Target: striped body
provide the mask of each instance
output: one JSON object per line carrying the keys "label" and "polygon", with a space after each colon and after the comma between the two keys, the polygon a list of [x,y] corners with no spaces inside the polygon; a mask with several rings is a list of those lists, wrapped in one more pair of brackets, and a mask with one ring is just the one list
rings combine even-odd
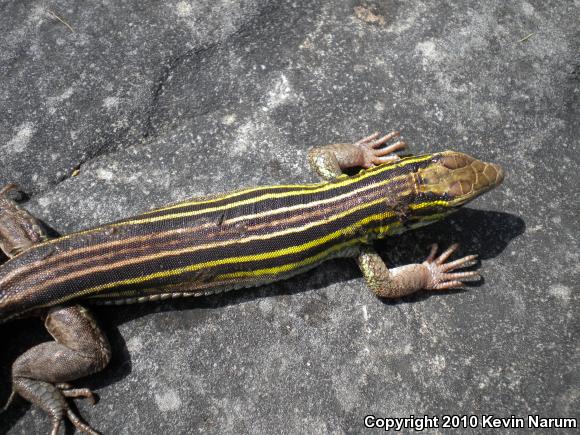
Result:
{"label": "striped body", "polygon": [[214,293],[218,291],[258,285],[288,277],[309,269],[330,258],[356,255],[359,245],[375,238],[404,231],[407,227],[428,223],[450,212],[445,206],[445,195],[435,196],[421,190],[421,172],[433,164],[434,156],[426,155],[406,158],[361,172],[351,177],[343,176],[330,183],[260,187],[200,200],[187,201],[97,228],[72,234],[42,243],[15,257],[0,267],[0,318],[7,319],[43,307],[52,306],[74,299],[91,299],[102,302],[121,303]]}
{"label": "striped body", "polygon": [[[111,360],[111,348],[105,335],[82,302],[117,304],[209,294],[231,289],[254,286],[286,278],[309,269],[330,258],[342,256],[354,256],[369,288],[380,298],[399,298],[421,290],[434,291],[459,288],[466,282],[481,279],[478,271],[459,271],[476,263],[476,254],[447,262],[459,245],[454,244],[437,256],[437,246],[433,245],[425,261],[393,268],[388,267],[372,246],[363,246],[372,240],[436,221],[501,183],[505,175],[502,168],[459,152],[447,151],[430,155],[401,157],[392,153],[406,148],[402,141],[383,147],[390,140],[399,136],[399,131],[381,136],[375,133],[352,144],[340,143],[314,147],[308,154],[309,166],[326,182],[318,184],[264,186],[202,199],[189,200],[99,227],[48,240],[38,219],[18,205],[8,194],[15,185],[0,187],[0,248],[10,259],[0,267],[0,323],[17,317],[42,316],[47,330],[54,339],[29,349],[12,364],[12,390],[8,404],[18,395],[43,409],[52,419],[52,434],[57,434],[66,418],[82,433],[98,433],[80,419],[69,405],[66,399],[85,398],[95,401],[93,393],[89,388],[76,388],[68,383],[102,370]],[[370,168],[350,177],[344,174],[345,169]]]}

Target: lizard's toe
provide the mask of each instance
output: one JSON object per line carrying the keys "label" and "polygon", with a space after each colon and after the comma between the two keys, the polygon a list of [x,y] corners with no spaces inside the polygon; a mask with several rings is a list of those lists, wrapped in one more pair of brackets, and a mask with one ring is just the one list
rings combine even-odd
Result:
{"label": "lizard's toe", "polygon": [[78,398],[87,399],[92,405],[96,404],[96,396],[90,389],[86,388],[73,388],[66,384],[68,388],[61,388],[62,383],[57,386],[61,389],[61,392],[65,397],[70,398]]}
{"label": "lizard's toe", "polygon": [[76,429],[84,433],[91,435],[99,435],[100,433],[87,424],[81,421],[79,417],[69,408],[66,413],[67,416],[70,422],[74,425]]}

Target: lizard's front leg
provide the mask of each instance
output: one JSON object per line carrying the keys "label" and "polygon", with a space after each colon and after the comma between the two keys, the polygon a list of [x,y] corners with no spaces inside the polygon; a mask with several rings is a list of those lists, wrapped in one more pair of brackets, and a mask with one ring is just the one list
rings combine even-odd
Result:
{"label": "lizard's front leg", "polygon": [[76,305],[67,307],[53,307],[48,313],[45,320],[45,325],[49,333],[54,337],[55,341],[42,343],[28,350],[15,361],[12,368],[13,391],[48,413],[52,421],[52,434],[56,434],[65,415],[79,431],[91,434],[97,433],[74,414],[67,403],[66,398],[87,398],[94,403],[94,397],[89,389],[76,389],[65,383],[102,370],[108,363],[111,355],[108,341],[88,311],[82,306]]}
{"label": "lizard's front leg", "polygon": [[397,298],[411,294],[421,289],[430,290],[443,290],[457,288],[461,288],[465,282],[476,281],[482,278],[477,271],[453,272],[457,269],[465,268],[474,265],[477,260],[477,255],[470,255],[448,263],[445,261],[458,249],[458,244],[454,244],[440,255],[436,257],[438,246],[433,244],[430,254],[423,263],[406,265],[389,270],[384,262],[373,249],[365,247],[357,259],[358,264],[369,287],[374,291],[377,296],[384,298]]}
{"label": "lizard's front leg", "polygon": [[359,167],[367,169],[376,165],[398,159],[399,158],[394,152],[404,149],[406,145],[403,141],[399,141],[385,148],[379,148],[389,141],[400,136],[400,132],[394,131],[381,137],[377,131],[373,134],[354,143],[339,143],[315,147],[311,149],[308,155],[310,166],[323,180],[331,180],[338,177],[343,174],[343,170],[351,168]]}

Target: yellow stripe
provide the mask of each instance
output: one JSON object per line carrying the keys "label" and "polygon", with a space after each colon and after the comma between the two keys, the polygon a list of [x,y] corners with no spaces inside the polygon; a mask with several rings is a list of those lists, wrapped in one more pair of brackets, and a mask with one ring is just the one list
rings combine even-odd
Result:
{"label": "yellow stripe", "polygon": [[[291,211],[303,210],[309,208],[314,208],[323,205],[344,200],[362,193],[388,184],[392,184],[407,176],[405,175],[390,178],[377,183],[371,184],[355,190],[350,191],[341,195],[333,196],[318,201],[314,201],[302,204],[274,209],[252,215],[244,215],[225,220],[224,223],[229,224],[245,220],[261,218],[262,217],[275,215]],[[405,192],[401,192],[399,196],[404,196]],[[384,197],[382,197],[381,201],[384,201]]]}
{"label": "yellow stripe", "polygon": [[423,209],[424,208],[436,206],[446,206],[450,203],[447,201],[439,200],[436,200],[432,201],[427,201],[417,204],[413,204],[409,205],[409,208],[413,210]]}
{"label": "yellow stripe", "polygon": [[[341,229],[322,237],[297,246],[293,246],[265,253],[248,255],[236,257],[232,257],[200,263],[180,268],[159,272],[136,278],[127,279],[92,287],[60,299],[56,301],[51,301],[51,305],[60,303],[72,298],[78,298],[88,294],[124,285],[129,285],[138,284],[160,278],[165,278],[216,266],[227,264],[265,260],[289,254],[297,253],[320,245],[337,238],[344,234],[354,230],[358,227],[367,223],[392,217],[395,213],[382,213],[369,216],[348,227]],[[355,241],[360,242],[360,239]]]}
{"label": "yellow stripe", "polygon": [[[264,199],[270,199],[281,198],[305,194],[304,190],[295,191],[278,194],[268,194],[245,200],[232,203],[217,207],[209,208],[192,212],[187,212],[164,215],[152,218],[138,219],[116,223],[73,233],[41,243],[37,246],[54,243],[76,236],[102,231],[107,228],[148,223],[205,213],[211,211],[227,210],[241,205],[245,205],[257,202]],[[300,185],[306,189],[311,186],[321,186],[307,193],[318,193],[352,184],[382,172],[411,164],[428,160],[433,155],[424,155],[422,156],[406,158],[399,162],[384,164],[362,171],[356,176],[346,178],[342,181],[322,184]],[[266,186],[252,189],[251,190],[260,190],[273,187],[275,186]],[[188,203],[180,203],[184,206]]]}
{"label": "yellow stripe", "polygon": [[266,275],[274,275],[283,273],[313,264],[325,258],[333,253],[339,252],[342,250],[359,243],[360,241],[356,239],[355,239],[335,245],[320,253],[310,257],[308,257],[298,262],[285,264],[284,265],[250,271],[235,272],[219,275],[216,277],[216,281],[223,279],[230,279],[248,277],[254,277]]}
{"label": "yellow stripe", "polygon": [[[384,201],[383,197],[376,200],[364,203],[328,218],[314,221],[300,227],[294,227],[278,232],[252,236],[244,239],[238,239],[194,246],[177,250],[170,250],[161,252],[147,256],[139,256],[134,258],[126,259],[100,266],[96,266],[78,271],[73,272],[56,278],[49,282],[43,283],[46,286],[66,281],[72,278],[76,278],[96,272],[101,272],[105,270],[112,270],[116,268],[162,258],[169,256],[175,256],[207,249],[217,249],[225,247],[232,244],[249,242],[257,240],[265,240],[276,237],[308,230],[316,226],[323,225],[334,221],[353,213],[378,204]],[[286,253],[294,253],[295,247],[288,247]],[[35,292],[39,291],[38,287],[31,287],[28,291]],[[248,255],[247,258],[253,257],[257,260],[263,259],[256,255]],[[385,213],[384,216],[392,217],[395,213]],[[336,233],[343,232],[347,230],[338,230]],[[76,296],[85,294],[84,291]],[[235,259],[244,257],[230,257]],[[315,244],[316,240],[309,242]],[[260,255],[267,255],[270,253],[264,253]]]}
{"label": "yellow stripe", "polygon": [[[151,214],[151,213],[190,206],[197,205],[207,204],[220,201],[267,188],[272,189],[295,188],[303,190],[314,189],[332,184],[333,187],[347,185],[343,182],[335,182],[333,183],[299,184],[279,185],[249,188],[228,194],[222,195],[218,197],[205,200],[195,200],[182,202],[170,206],[159,208],[142,214],[144,215]],[[345,180],[356,178],[360,175],[360,179],[367,178],[361,174],[370,174],[379,173],[383,170],[406,166],[406,164],[420,162],[432,157],[432,155],[422,155],[424,156],[410,157],[406,158],[399,162],[389,163],[385,163],[369,169],[361,171],[359,175],[346,178]],[[287,194],[292,192],[283,192]],[[286,195],[281,196],[285,197]]]}
{"label": "yellow stripe", "polygon": [[[154,223],[161,220],[192,216],[209,212],[225,210],[243,205],[251,204],[262,200],[284,198],[292,196],[304,195],[304,190],[298,190],[296,191],[286,192],[278,194],[267,194],[221,206],[207,208],[191,212],[184,212],[150,218],[126,221],[110,226],[120,226],[130,224]],[[406,164],[393,164],[384,168],[380,171],[373,171],[369,170],[358,176],[348,178],[341,182],[335,183],[327,183],[319,186],[322,186],[307,193],[319,193],[349,185],[364,179],[388,169],[392,169],[398,167],[402,167],[412,163],[424,161],[432,156],[423,156],[420,158],[410,159],[403,162]],[[307,187],[310,185],[301,185]],[[386,180],[389,182],[392,180]]]}
{"label": "yellow stripe", "polygon": [[[259,187],[249,188],[227,194],[221,195],[217,197],[212,197],[209,199],[190,200],[159,208],[143,213],[141,215],[146,215],[161,211],[162,211],[189,206],[214,203],[222,200],[229,199],[245,194],[264,189],[264,185]],[[304,184],[278,185],[267,186],[268,189],[290,189],[294,188],[299,189],[315,188],[327,183],[317,183],[308,185]]]}
{"label": "yellow stripe", "polygon": [[[316,263],[316,262],[325,258],[329,255],[360,243],[360,239],[353,239],[333,246],[326,250],[320,253],[310,257],[308,257],[298,262],[285,264],[284,265],[250,271],[235,272],[219,275],[216,277],[216,281],[224,279],[230,279],[248,277],[254,277],[266,275],[274,275],[283,273]],[[385,232],[390,230],[395,226],[401,225],[401,222],[394,222],[386,226],[382,226],[372,230],[375,232]]]}
{"label": "yellow stripe", "polygon": [[[152,223],[162,220],[173,219],[183,217],[188,217],[211,212],[225,210],[239,206],[257,202],[262,199],[266,200],[271,199],[283,198],[291,196],[297,196],[305,193],[302,191],[295,191],[291,192],[286,192],[283,194],[267,194],[257,197],[222,206],[205,208],[205,209],[188,212],[184,212],[144,219],[139,219],[131,221],[126,221],[110,226],[120,226],[128,224],[135,225],[133,224]],[[383,182],[371,185],[368,188],[391,183],[394,179],[388,179]],[[258,216],[259,214],[254,215],[244,216],[244,218],[252,218]],[[328,188],[315,191],[316,193],[328,190],[330,189]],[[315,202],[310,202],[304,206],[310,207]],[[330,198],[330,200],[334,200],[334,198]],[[361,191],[365,189],[364,187]]]}

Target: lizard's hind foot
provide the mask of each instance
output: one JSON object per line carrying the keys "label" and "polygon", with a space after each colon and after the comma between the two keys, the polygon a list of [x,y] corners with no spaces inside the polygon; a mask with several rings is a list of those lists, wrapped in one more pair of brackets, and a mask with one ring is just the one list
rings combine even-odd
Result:
{"label": "lizard's hind foot", "polygon": [[52,421],[52,425],[51,434],[57,435],[65,416],[74,425],[76,429],[84,433],[92,435],[98,435],[99,433],[79,418],[69,406],[66,400],[67,397],[76,398],[86,398],[94,404],[94,395],[87,389],[77,389],[67,388],[63,389],[63,386],[70,387],[68,384],[60,384],[54,385],[48,382],[20,377],[13,379],[13,385],[14,391],[27,400],[35,404],[45,411],[50,417]]}
{"label": "lizard's hind foot", "polygon": [[13,388],[16,393],[43,410],[50,416],[52,423],[52,430],[56,435],[65,417],[80,431],[90,434],[98,434],[95,430],[81,420],[71,408],[67,399],[84,398],[95,404],[95,396],[89,388],[74,388],[69,382],[102,370],[110,359],[110,348],[106,338],[89,312],[84,307],[77,305],[51,308],[46,316],[45,325],[54,340],[38,344],[16,359],[12,367]]}

